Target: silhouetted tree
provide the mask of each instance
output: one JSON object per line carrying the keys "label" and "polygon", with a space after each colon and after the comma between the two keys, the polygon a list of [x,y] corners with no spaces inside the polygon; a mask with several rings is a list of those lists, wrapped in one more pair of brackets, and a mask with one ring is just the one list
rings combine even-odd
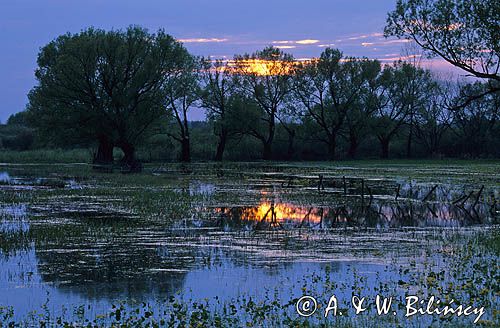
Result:
{"label": "silhouetted tree", "polygon": [[349,144],[348,151],[348,158],[355,158],[359,147],[362,141],[370,132],[370,123],[377,108],[374,96],[377,88],[377,80],[381,70],[380,62],[376,60],[371,61],[365,60],[361,66],[364,72],[363,77],[365,80],[357,101],[355,101],[347,112],[346,118],[347,134]]}
{"label": "silhouetted tree", "polygon": [[353,109],[361,96],[362,90],[367,81],[368,75],[373,73],[370,61],[364,59],[360,60],[353,58],[344,58],[341,51],[328,48],[321,54],[320,58],[305,64],[300,70],[296,79],[295,92],[296,96],[305,109],[305,114],[311,118],[318,126],[323,135],[318,139],[327,144],[330,159],[335,159],[336,153],[337,139],[346,119],[348,111]]}
{"label": "silhouetted tree", "polygon": [[182,63],[181,67],[170,75],[165,84],[166,98],[166,105],[171,114],[175,126],[177,127],[175,132],[168,133],[172,138],[180,143],[181,149],[180,160],[183,162],[191,162],[191,153],[190,136],[188,116],[188,112],[199,98],[200,91],[198,71],[200,67],[200,63],[198,59],[185,52],[177,58]]}
{"label": "silhouetted tree", "polygon": [[76,34],[64,34],[43,47],[38,57],[38,68],[35,73],[39,84],[29,94],[29,112],[35,126],[56,140],[69,137],[73,140],[83,141],[96,140],[99,146],[95,161],[101,163],[112,163],[114,146],[120,147],[124,153],[123,163],[133,169],[139,168],[135,155],[136,145],[146,129],[164,112],[164,98],[163,85],[169,73],[179,69],[178,57],[187,51],[170,36],[160,29],[155,35],[139,27],[130,27],[126,30],[105,31],[91,28]]}
{"label": "silhouetted tree", "polygon": [[403,124],[407,123],[413,124],[413,117],[415,112],[424,105],[427,90],[431,87],[434,82],[429,71],[414,66],[408,63],[399,61],[392,66],[386,66],[379,78],[379,87],[376,94],[375,103],[378,108],[373,127],[381,146],[381,157],[385,159],[389,157],[389,149],[391,140],[396,136]]}
{"label": "silhouetted tree", "polygon": [[284,53],[278,49],[273,47],[268,47],[251,55],[236,56],[234,60],[235,64],[234,71],[238,77],[240,90],[248,97],[253,99],[261,109],[261,116],[258,122],[252,122],[254,127],[249,127],[249,133],[262,142],[263,148],[263,158],[267,160],[272,159],[272,146],[276,130],[276,123],[278,112],[282,110],[286,102],[286,97],[289,96],[292,88],[292,79],[294,71],[294,61],[292,56]]}
{"label": "silhouetted tree", "polygon": [[202,107],[206,109],[208,120],[212,122],[214,126],[214,132],[218,139],[216,152],[214,157],[215,161],[222,161],[227,142],[231,134],[238,133],[234,126],[236,117],[234,117],[235,107],[233,103],[236,92],[236,83],[234,73],[231,66],[227,62],[220,60],[216,60],[204,59],[201,74],[203,86],[201,94]]}
{"label": "silhouetted tree", "polygon": [[424,105],[416,113],[414,127],[417,140],[425,148],[427,155],[435,156],[440,153],[442,140],[446,132],[448,131],[453,120],[453,114],[449,107],[451,100],[456,92],[452,83],[447,80],[442,82],[433,84],[427,93]]}
{"label": "silhouetted tree", "polygon": [[388,15],[387,24],[385,31],[385,36],[395,36],[414,40],[419,45],[431,56],[438,56],[453,65],[476,77],[488,80],[488,87],[478,94],[469,94],[465,100],[457,107],[464,107],[470,102],[487,94],[500,91],[500,2],[496,0],[440,0],[436,1],[422,0],[398,0],[395,10]]}
{"label": "silhouetted tree", "polygon": [[[459,139],[462,155],[466,155],[469,157],[478,157],[486,153],[490,147],[498,143],[499,136],[495,134],[495,127],[498,123],[500,112],[500,93],[490,93],[479,99],[466,105],[462,110],[457,111],[453,111],[454,122],[453,120],[452,130]],[[461,94],[455,100],[456,103],[462,103],[464,95],[473,93],[478,94],[484,92],[489,86],[479,82],[462,86]],[[496,142],[491,143],[488,141],[494,141],[496,137]]]}

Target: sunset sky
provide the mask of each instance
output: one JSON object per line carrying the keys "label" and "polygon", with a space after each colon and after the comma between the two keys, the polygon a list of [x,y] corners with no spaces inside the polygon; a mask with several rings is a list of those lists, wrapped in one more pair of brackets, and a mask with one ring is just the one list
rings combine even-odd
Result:
{"label": "sunset sky", "polygon": [[[317,57],[326,46],[340,48],[346,55],[376,58],[389,63],[399,58],[405,45],[401,40],[385,39],[382,34],[387,14],[395,5],[396,0],[314,0],[306,1],[290,0],[286,1],[276,0],[231,1],[227,0],[156,0],[152,1],[102,0],[18,0],[3,2],[0,14],[0,36],[2,47],[0,54],[0,121],[5,122],[10,114],[23,110],[27,101],[26,95],[35,83],[33,72],[36,66],[36,59],[39,48],[61,34],[68,32],[74,33],[90,26],[107,29],[120,29],[132,24],[144,26],[153,31],[162,28],[184,43],[193,54],[218,57],[228,57],[261,49],[267,45],[275,45],[299,58]],[[441,70],[446,69],[441,62],[433,62],[430,67]],[[195,114],[194,119],[201,118]]]}

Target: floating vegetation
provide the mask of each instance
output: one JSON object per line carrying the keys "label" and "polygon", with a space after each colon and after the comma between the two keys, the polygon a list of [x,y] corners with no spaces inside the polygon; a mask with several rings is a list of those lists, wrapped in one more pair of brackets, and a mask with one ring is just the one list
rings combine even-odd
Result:
{"label": "floating vegetation", "polygon": [[[474,318],[423,316],[406,319],[401,308],[395,316],[378,317],[373,308],[357,317],[351,310],[346,316],[300,318],[295,311],[295,304],[302,295],[313,295],[324,304],[333,293],[340,299],[339,308],[347,310],[353,293],[372,298],[379,294],[390,296],[400,305],[409,294],[428,299],[432,294],[446,302],[484,306],[480,324],[498,325],[499,277],[499,228],[498,181],[488,173],[496,170],[490,163],[483,167],[459,166],[450,169],[398,166],[335,167],[303,165],[231,164],[224,165],[194,164],[189,167],[174,165],[145,169],[145,173],[136,175],[91,174],[82,166],[7,166],[0,184],[0,327],[14,323],[20,326],[217,326],[226,327],[257,326],[261,327],[326,325],[375,327],[384,326],[469,326]],[[446,177],[439,181],[433,179],[437,170]]]}

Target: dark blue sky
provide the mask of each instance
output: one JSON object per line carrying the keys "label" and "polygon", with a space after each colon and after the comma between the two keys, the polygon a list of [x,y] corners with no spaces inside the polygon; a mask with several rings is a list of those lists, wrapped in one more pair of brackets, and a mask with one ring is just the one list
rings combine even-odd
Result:
{"label": "dark blue sky", "polygon": [[2,46],[0,53],[0,121],[5,122],[9,115],[24,109],[27,101],[26,95],[35,83],[34,75],[37,53],[41,47],[59,35],[68,32],[77,32],[89,26],[107,29],[122,28],[135,23],[153,30],[162,28],[175,37],[184,41],[187,48],[194,54],[219,57],[254,51],[271,44],[278,46],[300,58],[317,57],[325,46],[337,47],[348,55],[378,58],[389,62],[400,57],[405,44],[396,40],[384,40],[382,34],[387,12],[394,8],[396,0],[314,0],[306,1],[290,0],[286,1],[276,0],[231,1],[227,0],[159,0],[145,1],[109,0],[11,0],[3,1],[0,11],[0,38]]}

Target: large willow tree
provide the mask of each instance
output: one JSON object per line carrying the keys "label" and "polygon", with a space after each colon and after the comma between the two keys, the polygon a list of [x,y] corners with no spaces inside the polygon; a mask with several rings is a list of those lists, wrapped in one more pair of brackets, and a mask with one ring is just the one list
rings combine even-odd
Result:
{"label": "large willow tree", "polygon": [[109,163],[113,161],[113,147],[120,147],[124,154],[123,163],[134,169],[139,166],[135,156],[136,146],[145,132],[160,116],[165,114],[165,83],[171,74],[183,66],[181,62],[187,52],[183,46],[162,30],[153,35],[141,27],[130,27],[125,30],[106,31],[91,28],[76,34],[66,34],[57,38],[41,49],[38,58],[38,68],[35,73],[39,84],[30,92],[28,107],[33,123],[56,143],[63,143],[69,140],[73,143],[98,143],[98,150],[94,162]]}

